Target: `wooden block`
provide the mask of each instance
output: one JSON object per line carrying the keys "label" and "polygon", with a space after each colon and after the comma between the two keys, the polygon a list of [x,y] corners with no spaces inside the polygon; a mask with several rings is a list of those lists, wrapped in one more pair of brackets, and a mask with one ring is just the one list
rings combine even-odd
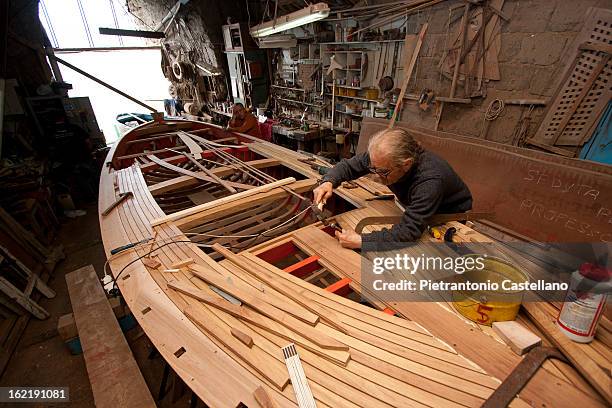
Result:
{"label": "wooden block", "polygon": [[146,257],[141,259],[142,263],[149,268],[153,269],[157,269],[160,265],[161,267],[161,263],[155,259],[148,257]]}
{"label": "wooden block", "polygon": [[78,333],[76,325],[73,314],[69,313],[61,316],[58,320],[57,328],[60,338],[64,341],[77,337]]}
{"label": "wooden block", "polygon": [[175,262],[171,266],[172,269],[179,269],[183,267],[187,266],[193,263],[195,263],[194,262],[193,258],[188,258],[183,260]]}
{"label": "wooden block", "polygon": [[260,386],[254,391],[253,395],[255,398],[258,404],[263,408],[276,408],[277,404],[272,400],[266,391],[262,386]]}
{"label": "wooden block", "polygon": [[164,269],[163,272],[166,273],[179,273],[180,271],[180,269]]}
{"label": "wooden block", "polygon": [[540,345],[542,341],[541,339],[529,330],[519,323],[515,321],[507,321],[503,322],[493,322],[493,329],[516,354],[520,355],[524,354],[536,346]]}
{"label": "wooden block", "polygon": [[253,339],[250,336],[243,332],[235,328],[231,328],[231,334],[239,340],[248,347],[252,347],[253,343]]}

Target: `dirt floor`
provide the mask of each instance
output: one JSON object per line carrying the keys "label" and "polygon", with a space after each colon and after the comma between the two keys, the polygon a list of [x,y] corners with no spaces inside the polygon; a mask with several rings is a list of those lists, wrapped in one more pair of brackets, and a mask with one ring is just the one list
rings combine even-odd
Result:
{"label": "dirt floor", "polygon": [[[48,283],[57,295],[52,299],[42,299],[39,304],[50,312],[50,317],[43,321],[34,318],[30,320],[0,380],[0,386],[56,386],[69,387],[70,405],[77,407],[94,407],[94,401],[83,355],[72,355],[56,331],[59,317],[72,311],[70,300],[65,279],[65,274],[92,263],[99,276],[103,276],[103,267],[106,259],[103,250],[98,223],[97,206],[93,203],[83,208],[88,214],[74,219],[63,219],[57,242],[63,244],[66,257],[56,268]],[[164,371],[164,362],[140,328],[136,327],[126,332],[126,337],[151,392],[159,407],[189,406],[191,391],[181,393],[180,380],[173,388],[173,374],[167,379],[167,394],[158,402],[158,395]],[[55,404],[60,407],[66,404]],[[199,407],[204,406],[200,401]]]}

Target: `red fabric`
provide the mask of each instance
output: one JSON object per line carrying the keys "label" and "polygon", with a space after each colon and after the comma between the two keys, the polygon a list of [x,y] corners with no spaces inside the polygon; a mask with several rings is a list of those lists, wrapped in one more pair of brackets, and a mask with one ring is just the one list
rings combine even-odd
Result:
{"label": "red fabric", "polygon": [[272,141],[272,131],[273,121],[272,121],[268,119],[265,123],[258,123],[261,136],[261,140],[262,139],[266,141]]}

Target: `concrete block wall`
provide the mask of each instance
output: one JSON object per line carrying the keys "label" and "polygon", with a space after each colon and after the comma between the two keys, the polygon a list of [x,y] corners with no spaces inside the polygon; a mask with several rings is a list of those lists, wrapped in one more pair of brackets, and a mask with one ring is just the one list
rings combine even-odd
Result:
{"label": "concrete block wall", "polygon": [[[589,7],[611,7],[609,0],[505,0],[503,12],[510,16],[510,20],[501,24],[501,47],[498,58],[501,80],[487,82],[486,98],[474,98],[471,105],[455,104],[446,104],[439,126],[440,130],[478,137],[483,127],[483,118],[490,102],[497,98],[504,99],[548,99],[553,95],[559,80],[567,64],[572,62],[575,51],[571,47],[576,36],[582,28],[584,15]],[[463,2],[457,1],[446,1],[410,17],[407,25],[409,32],[417,33],[422,22],[429,22],[429,27],[408,92],[419,93],[425,88],[433,89],[438,96],[448,96],[450,92],[450,81],[439,74],[438,66],[446,48],[449,7]],[[506,106],[502,115],[489,126],[488,139],[500,142],[510,142],[523,108],[518,106]],[[406,109],[401,119],[426,127],[431,127],[432,120],[421,115],[414,115],[412,110]],[[534,134],[543,118],[546,108],[536,108],[533,112],[529,136]],[[460,20],[461,10],[457,9],[453,14]],[[462,88],[458,87],[461,95]]]}

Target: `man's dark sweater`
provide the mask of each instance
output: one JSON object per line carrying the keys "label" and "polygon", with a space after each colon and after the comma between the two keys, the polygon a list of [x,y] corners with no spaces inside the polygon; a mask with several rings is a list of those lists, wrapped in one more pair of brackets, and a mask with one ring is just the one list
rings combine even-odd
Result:
{"label": "man's dark sweater", "polygon": [[[428,151],[423,151],[407,173],[395,183],[388,186],[405,208],[405,212],[400,222],[389,229],[362,235],[362,242],[410,242],[419,238],[426,227],[426,220],[435,214],[464,212],[472,209],[472,196],[466,185],[446,161],[433,153]],[[323,177],[323,181],[330,181],[336,189],[343,181],[353,180],[369,173],[370,159],[366,152],[340,162]]]}

